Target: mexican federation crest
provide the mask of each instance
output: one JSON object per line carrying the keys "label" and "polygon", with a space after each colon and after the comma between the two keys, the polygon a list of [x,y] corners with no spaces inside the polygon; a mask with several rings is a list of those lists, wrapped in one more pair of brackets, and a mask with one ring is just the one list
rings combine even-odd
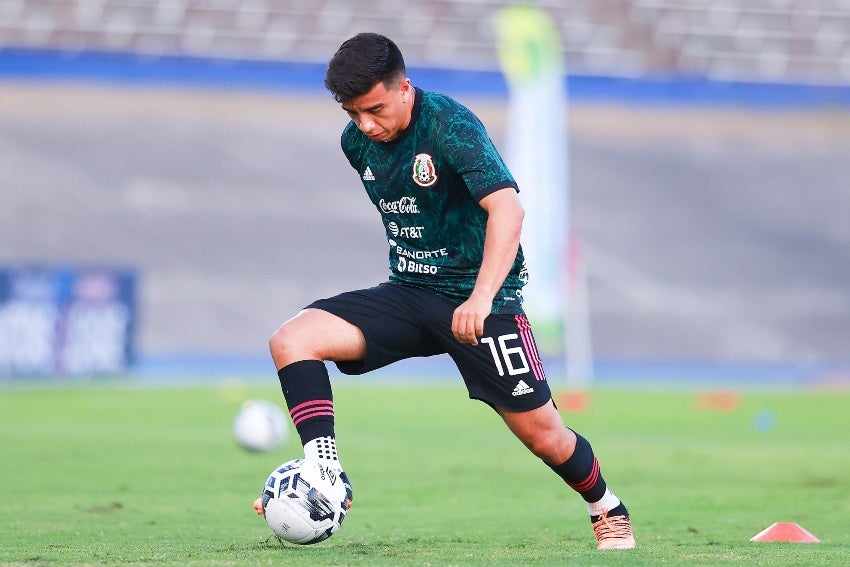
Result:
{"label": "mexican federation crest", "polygon": [[419,186],[426,187],[433,185],[437,180],[436,172],[432,156],[426,153],[420,153],[415,156],[413,167],[413,179]]}

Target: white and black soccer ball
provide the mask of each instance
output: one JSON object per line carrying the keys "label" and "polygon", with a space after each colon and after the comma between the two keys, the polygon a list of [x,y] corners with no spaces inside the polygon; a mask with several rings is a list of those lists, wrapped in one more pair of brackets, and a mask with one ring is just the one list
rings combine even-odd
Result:
{"label": "white and black soccer ball", "polygon": [[280,407],[271,402],[263,400],[248,400],[243,405],[233,421],[233,434],[237,444],[250,451],[268,452],[274,450],[287,440],[289,432],[287,416]]}
{"label": "white and black soccer ball", "polygon": [[272,530],[281,540],[302,545],[313,544],[327,539],[339,529],[347,514],[350,495],[340,474],[345,474],[329,469],[314,459],[295,459],[282,464],[270,474],[262,493],[262,504],[266,521]]}

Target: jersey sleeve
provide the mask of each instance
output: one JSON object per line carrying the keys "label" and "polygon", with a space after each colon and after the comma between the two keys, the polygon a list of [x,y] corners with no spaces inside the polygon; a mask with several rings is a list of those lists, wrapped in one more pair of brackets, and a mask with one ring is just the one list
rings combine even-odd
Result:
{"label": "jersey sleeve", "polygon": [[504,188],[511,187],[518,191],[518,186],[504,161],[480,121],[471,111],[463,107],[446,124],[446,135],[443,139],[446,143],[446,161],[453,170],[461,176],[473,197],[479,201],[491,193]]}
{"label": "jersey sleeve", "polygon": [[359,151],[354,141],[354,135],[357,129],[352,120],[350,121],[343,130],[340,141],[341,148],[344,154],[355,171],[359,171],[362,160],[362,152]]}

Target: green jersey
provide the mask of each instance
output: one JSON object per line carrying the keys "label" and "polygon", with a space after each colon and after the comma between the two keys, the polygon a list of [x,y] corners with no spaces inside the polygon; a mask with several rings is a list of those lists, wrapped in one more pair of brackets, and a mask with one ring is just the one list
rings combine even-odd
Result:
{"label": "green jersey", "polygon": [[[409,126],[390,142],[372,141],[351,121],[344,130],[341,139],[342,149],[350,163],[360,176],[366,191],[382,217],[389,244],[390,281],[426,288],[457,302],[464,302],[472,292],[483,257],[487,213],[477,202],[497,190],[508,188],[518,191],[516,183],[480,121],[469,109],[447,96],[416,89],[414,105]],[[527,278],[521,247],[507,277],[493,301],[493,313],[521,313],[521,289]]]}

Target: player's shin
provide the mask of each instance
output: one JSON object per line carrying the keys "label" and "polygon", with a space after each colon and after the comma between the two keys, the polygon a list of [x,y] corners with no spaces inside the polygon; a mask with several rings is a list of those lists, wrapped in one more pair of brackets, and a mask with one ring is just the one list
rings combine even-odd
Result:
{"label": "player's shin", "polygon": [[338,472],[346,488],[349,509],[353,498],[353,491],[349,480],[340,463],[336,447],[334,427],[335,421],[332,391],[329,376],[324,362],[316,360],[305,360],[289,364],[277,371],[282,391],[287,403],[291,417],[303,445],[305,458],[317,460],[325,466]]}
{"label": "player's shin", "polygon": [[[592,517],[599,516],[603,510],[613,511],[622,505],[620,501],[608,488],[600,470],[599,464],[587,439],[576,433],[576,445],[573,455],[561,465],[549,467],[557,474],[574,490],[579,493],[587,503],[589,513]],[[624,506],[622,512],[627,514]]]}
{"label": "player's shin", "polygon": [[597,544],[597,549],[604,550],[631,549],[636,546],[628,511],[623,503],[608,489],[599,469],[599,464],[588,441],[576,432],[576,446],[572,456],[559,466],[549,466],[574,490],[579,493],[586,502]]}
{"label": "player's shin", "polygon": [[335,469],[341,469],[336,448],[334,428],[335,423],[332,392],[329,376],[324,362],[316,360],[304,360],[287,365],[278,371],[281,388],[287,404],[291,418],[304,447],[305,457],[319,460]]}

